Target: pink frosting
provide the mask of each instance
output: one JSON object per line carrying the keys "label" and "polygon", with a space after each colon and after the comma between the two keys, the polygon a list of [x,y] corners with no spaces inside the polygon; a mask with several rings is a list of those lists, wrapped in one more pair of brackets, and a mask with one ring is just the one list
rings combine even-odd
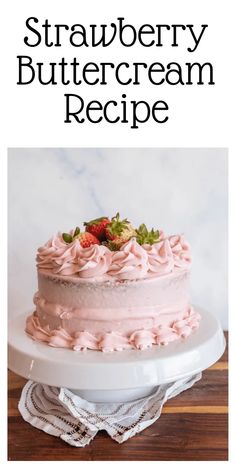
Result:
{"label": "pink frosting", "polygon": [[155,338],[156,344],[161,345],[168,345],[169,343],[174,341],[178,339],[180,336],[172,327],[168,326],[160,326],[155,332],[156,336]]}
{"label": "pink frosting", "polygon": [[54,330],[52,333],[49,333],[49,345],[53,347],[61,347],[70,348],[72,343],[72,339],[73,339],[67,331],[62,328]]}
{"label": "pink frosting", "polygon": [[131,238],[130,240],[121,247],[119,251],[113,252],[112,259],[111,267],[109,269],[108,274],[114,276],[118,279],[134,279],[143,278],[146,276],[148,269],[148,258],[147,251],[141,246],[137,242],[135,238]]}
{"label": "pink frosting", "polygon": [[142,246],[146,251],[148,255],[148,276],[158,276],[170,273],[173,269],[174,265],[174,261],[172,252],[169,241],[168,239],[164,239],[159,242],[152,245],[146,244]]}
{"label": "pink frosting", "polygon": [[183,319],[177,321],[172,324],[172,329],[180,336],[184,338],[188,336],[191,332],[193,330],[198,328],[199,324],[201,318],[199,314],[195,312],[194,311],[192,307],[190,307],[187,313]]}
{"label": "pink frosting", "polygon": [[186,268],[190,265],[192,260],[191,257],[190,251],[190,247],[186,240],[185,239],[184,235],[173,235],[168,238],[173,255],[174,261],[174,265],[177,267],[182,268]]}
{"label": "pink frosting", "polygon": [[26,321],[26,332],[31,335],[34,339],[36,339],[40,341],[49,343],[50,337],[49,330],[50,329],[42,328],[39,322],[39,320],[36,314],[32,314],[34,315],[29,316]]}
{"label": "pink frosting", "polygon": [[77,273],[79,268],[78,263],[79,263],[80,253],[82,248],[78,239],[76,239],[71,243],[66,245],[66,247],[63,253],[53,256],[52,261],[52,272],[61,275],[72,275]]}
{"label": "pink frosting", "polygon": [[98,350],[102,350],[104,352],[121,351],[125,349],[131,349],[132,346],[129,343],[129,341],[127,337],[115,332],[108,332],[110,333],[105,333],[103,334],[98,342],[97,347]]}
{"label": "pink frosting", "polygon": [[141,330],[136,330],[130,337],[130,341],[134,346],[137,349],[143,350],[152,346],[152,344],[155,344],[155,337],[154,333],[150,330],[146,330],[145,329]]}
{"label": "pink frosting", "polygon": [[76,273],[78,269],[78,261],[79,255],[81,248],[79,240],[75,239],[72,243],[68,244],[63,240],[62,236],[59,232],[57,235],[52,238],[42,247],[38,248],[37,261],[37,265],[39,269],[44,269],[51,270],[53,273],[63,275],[71,275]]}
{"label": "pink frosting", "polygon": [[167,237],[163,230],[159,230],[159,241],[162,241],[167,238]]}
{"label": "pink frosting", "polygon": [[82,248],[78,239],[76,239],[72,242],[68,244],[63,240],[62,236],[59,232],[55,237],[51,238],[44,246],[38,249],[37,260],[37,265],[39,269],[50,270],[55,274],[64,275],[73,275],[77,274],[81,277],[92,277],[101,275],[106,273],[111,263],[111,252],[107,247],[95,244],[87,248]]}
{"label": "pink frosting", "polygon": [[151,329],[143,329],[137,330],[127,336],[117,332],[107,332],[95,335],[85,331],[77,332],[72,336],[62,327],[58,329],[50,330],[48,326],[42,328],[36,312],[28,317],[26,321],[26,331],[33,339],[48,343],[51,347],[59,347],[68,348],[76,350],[84,350],[89,349],[96,350],[100,350],[104,352],[119,351],[129,349],[145,349],[150,347],[155,344],[160,345],[166,345],[178,339],[187,337],[198,328],[201,317],[191,306],[187,311],[182,320],[174,321],[171,325],[161,326]]}
{"label": "pink frosting", "polygon": [[84,331],[82,332],[78,332],[75,334],[75,338],[73,342],[72,341],[72,346],[73,350],[79,351],[83,351],[87,349],[91,349],[93,350],[97,349],[97,341],[96,337],[92,334],[87,332],[88,331]]}
{"label": "pink frosting", "polygon": [[53,268],[53,262],[54,258],[61,257],[67,249],[67,245],[62,238],[61,234],[59,232],[57,235],[53,237],[43,246],[38,249],[37,257],[36,259],[38,268],[43,269],[48,269],[52,270]]}
{"label": "pink frosting", "polygon": [[81,248],[80,253],[80,257],[78,263],[78,267],[77,271],[80,277],[86,278],[99,276],[105,274],[108,270],[111,264],[112,258],[112,253],[106,246],[94,244],[88,248]]}

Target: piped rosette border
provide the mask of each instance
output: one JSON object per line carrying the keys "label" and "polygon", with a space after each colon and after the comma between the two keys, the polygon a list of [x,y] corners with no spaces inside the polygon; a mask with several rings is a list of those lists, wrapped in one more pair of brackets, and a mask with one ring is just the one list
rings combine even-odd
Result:
{"label": "piped rosette border", "polygon": [[186,269],[190,267],[191,261],[190,247],[183,235],[174,235],[167,237],[161,231],[158,242],[151,244],[139,244],[135,236],[122,245],[119,250],[113,251],[103,244],[94,244],[87,247],[82,247],[80,242],[77,238],[68,243],[64,241],[61,232],[52,238],[43,246],[38,249],[37,258],[37,265],[38,269],[62,276],[75,276],[88,279],[108,276],[120,280],[134,280],[142,278],[156,277],[168,274],[174,271],[174,268]]}

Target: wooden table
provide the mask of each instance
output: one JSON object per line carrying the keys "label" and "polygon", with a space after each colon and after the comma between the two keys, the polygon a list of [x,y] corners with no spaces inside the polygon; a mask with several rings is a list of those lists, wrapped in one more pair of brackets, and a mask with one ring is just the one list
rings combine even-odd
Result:
{"label": "wooden table", "polygon": [[28,461],[40,460],[44,461],[57,460],[101,461],[112,460],[120,461],[145,460],[163,461],[180,460],[227,460],[228,456],[227,449],[227,428],[228,424],[227,409],[227,390],[228,368],[227,349],[221,359],[211,368],[204,371],[202,380],[197,383],[193,388],[168,401],[163,410],[161,417],[154,424],[126,442],[120,445],[114,441],[104,432],[99,432],[94,440],[84,448],[71,447],[64,442],[33,427],[22,419],[17,407],[21,392],[26,380],[9,371],[9,434],[8,438],[9,450],[8,459],[12,461]]}

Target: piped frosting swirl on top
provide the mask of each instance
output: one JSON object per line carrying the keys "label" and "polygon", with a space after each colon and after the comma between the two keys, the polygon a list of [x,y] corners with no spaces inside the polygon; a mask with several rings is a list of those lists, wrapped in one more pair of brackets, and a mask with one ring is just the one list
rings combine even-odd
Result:
{"label": "piped frosting swirl on top", "polygon": [[174,265],[174,260],[169,240],[165,239],[159,242],[152,245],[148,245],[146,244],[142,246],[146,250],[148,257],[148,273],[150,277],[155,276],[167,274],[173,271]]}
{"label": "piped frosting swirl on top", "polygon": [[189,243],[185,239],[184,235],[173,235],[168,238],[173,256],[174,262],[174,266],[181,268],[187,268],[191,264],[192,260]]}
{"label": "piped frosting swirl on top", "polygon": [[134,236],[117,251],[112,251],[107,247],[103,245],[94,244],[87,248],[83,248],[78,239],[74,239],[71,243],[66,243],[63,239],[61,233],[59,233],[48,241],[46,244],[38,249],[37,258],[36,257],[38,270],[46,270],[56,274],[65,276],[74,275],[83,278],[91,278],[100,277],[105,275],[120,280],[132,280],[160,276],[165,275],[173,271],[174,267],[186,269],[191,265],[191,260],[190,247],[183,235],[174,235],[167,237],[161,232],[161,237],[158,243],[140,245]]}
{"label": "piped frosting swirl on top", "polygon": [[119,279],[136,279],[143,278],[147,275],[148,269],[148,255],[146,250],[142,246],[138,244],[135,238],[131,238],[128,242],[123,245],[119,251],[115,251],[112,256],[112,260],[111,265],[107,273]]}
{"label": "piped frosting swirl on top", "polygon": [[44,246],[39,248],[36,260],[37,260],[37,267],[40,269],[47,269],[52,271],[53,273],[63,275],[72,275],[77,273],[79,268],[78,263],[80,256],[81,247],[78,240],[74,240],[71,244],[67,244],[63,239],[61,234],[59,232],[55,237],[51,238]]}
{"label": "piped frosting swirl on top", "polygon": [[112,257],[112,253],[106,246],[94,244],[88,248],[81,248],[79,255],[78,264],[79,268],[78,269],[78,275],[81,277],[87,278],[100,276],[106,273],[111,265]]}

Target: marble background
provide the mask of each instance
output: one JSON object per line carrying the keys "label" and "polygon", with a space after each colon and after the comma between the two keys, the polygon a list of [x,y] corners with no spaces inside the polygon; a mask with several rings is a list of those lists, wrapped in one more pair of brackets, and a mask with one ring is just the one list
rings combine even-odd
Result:
{"label": "marble background", "polygon": [[165,229],[167,233],[184,232],[191,244],[193,256],[192,279],[192,296],[194,303],[201,305],[217,315],[220,319],[224,328],[227,328],[227,151],[223,149],[153,149],[97,148],[71,149],[51,148],[47,149],[13,148],[9,150],[8,160],[9,194],[8,198],[9,210],[9,315],[14,316],[32,307],[32,298],[37,286],[35,264],[35,256],[37,248],[59,229],[66,231],[92,218],[103,215],[114,215],[118,209],[123,217],[128,217],[136,226],[145,221],[147,225]]}

